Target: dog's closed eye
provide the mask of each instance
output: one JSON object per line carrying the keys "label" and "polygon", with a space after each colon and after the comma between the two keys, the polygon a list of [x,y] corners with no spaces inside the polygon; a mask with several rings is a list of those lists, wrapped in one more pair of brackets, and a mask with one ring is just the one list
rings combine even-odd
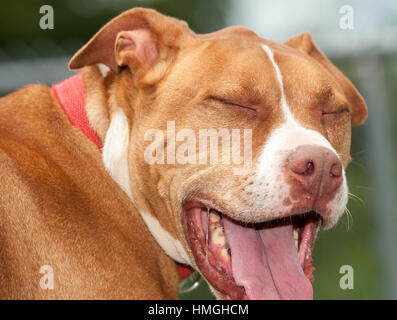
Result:
{"label": "dog's closed eye", "polygon": [[330,115],[334,114],[335,115],[342,114],[346,112],[349,113],[349,108],[347,106],[343,106],[345,107],[339,108],[336,110],[323,110],[322,113],[323,117],[325,115]]}
{"label": "dog's closed eye", "polygon": [[256,115],[257,110],[255,107],[250,104],[247,103],[247,104],[239,102],[235,102],[232,100],[228,100],[228,99],[215,96],[211,96],[213,95],[209,96],[208,97],[206,100],[213,101],[221,103],[226,106],[243,108],[254,112],[255,112]]}

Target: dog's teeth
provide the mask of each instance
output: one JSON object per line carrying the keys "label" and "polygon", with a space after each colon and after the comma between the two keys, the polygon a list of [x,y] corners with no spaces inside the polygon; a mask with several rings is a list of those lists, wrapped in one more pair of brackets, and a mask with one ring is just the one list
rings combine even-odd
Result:
{"label": "dog's teeth", "polygon": [[222,227],[223,226],[217,225],[211,225],[210,228],[211,237],[211,241],[216,245],[223,246],[226,244],[226,241]]}
{"label": "dog's teeth", "polygon": [[212,238],[214,243],[218,245],[223,246],[226,244],[226,240],[223,232],[222,227],[217,227],[213,234],[213,238]]}
{"label": "dog's teeth", "polygon": [[295,245],[297,250],[298,250],[299,244],[299,237],[298,230],[294,229],[293,233],[294,237]]}
{"label": "dog's teeth", "polygon": [[228,250],[226,248],[222,248],[220,251],[220,257],[226,262],[228,262],[230,258],[230,256]]}
{"label": "dog's teeth", "polygon": [[214,210],[210,210],[209,218],[211,222],[216,223],[220,221],[220,215]]}
{"label": "dog's teeth", "polygon": [[229,275],[232,274],[231,267],[231,256],[226,245],[226,238],[221,222],[221,217],[219,213],[214,209],[209,210],[208,221],[209,245],[211,251],[221,262],[221,264],[225,270]]}
{"label": "dog's teeth", "polygon": [[215,245],[224,246],[226,243],[226,239],[223,230],[222,226],[220,224],[220,218],[219,214],[215,213],[217,212],[213,210],[210,213],[209,218],[210,222],[209,227],[209,231],[211,235],[211,240]]}

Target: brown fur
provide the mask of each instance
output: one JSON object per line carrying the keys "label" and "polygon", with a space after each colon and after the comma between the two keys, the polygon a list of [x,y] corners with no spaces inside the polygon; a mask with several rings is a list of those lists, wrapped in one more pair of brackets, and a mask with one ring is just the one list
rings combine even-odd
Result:
{"label": "brown fur", "polygon": [[[177,130],[188,127],[196,131],[207,128],[252,129],[254,162],[270,133],[281,121],[279,108],[280,92],[274,69],[260,44],[270,45],[284,78],[285,92],[294,116],[308,127],[323,134],[336,149],[346,167],[350,160],[350,126],[364,121],[366,114],[365,104],[355,88],[316,48],[307,34],[292,39],[284,45],[265,40],[246,28],[232,27],[206,35],[195,35],[183,22],[162,15],[152,10],[138,8],[126,12],[108,23],[71,59],[70,68],[81,69],[86,90],[88,120],[103,141],[113,113],[118,107],[123,110],[129,122],[130,140],[128,155],[131,189],[136,207],[141,211],[156,217],[162,227],[182,243],[194,265],[194,258],[185,238],[181,220],[181,203],[193,197],[211,198],[210,205],[229,214],[236,219],[249,220],[244,213],[252,209],[248,203],[240,200],[251,177],[233,175],[231,166],[207,166],[174,164],[149,166],[143,159],[143,151],[149,143],[142,138],[148,129],[165,129],[167,120],[175,121]],[[47,87],[38,85],[25,88],[0,100],[0,118],[1,174],[4,178],[1,185],[0,254],[0,297],[12,298],[176,298],[177,276],[174,262],[157,245],[129,200],[104,169],[98,149],[77,129],[72,127]],[[39,269],[44,263],[54,266],[56,291],[45,292],[38,287]],[[104,63],[113,70],[103,79],[95,63]],[[243,108],[211,99],[212,95],[250,108]],[[232,194],[233,203],[223,200],[226,193]],[[321,118],[325,107],[329,114]]]}
{"label": "brown fur", "polygon": [[[178,280],[175,265],[161,250],[157,245],[129,200],[104,169],[100,152],[81,132],[70,124],[48,87],[41,85],[33,85],[20,90],[0,100],[0,169],[2,180],[0,187],[0,298],[23,299],[85,298],[94,299],[152,299],[175,298]],[[41,265],[51,265],[54,270],[54,290],[42,290],[39,285]]]}

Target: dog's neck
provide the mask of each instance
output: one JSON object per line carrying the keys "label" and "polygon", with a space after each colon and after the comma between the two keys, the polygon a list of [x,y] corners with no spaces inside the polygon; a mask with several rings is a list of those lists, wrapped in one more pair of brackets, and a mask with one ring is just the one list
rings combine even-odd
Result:
{"label": "dog's neck", "polygon": [[[123,84],[123,78],[127,78],[124,73],[116,74],[109,72],[106,66],[102,65],[96,65],[83,68],[81,72],[86,94],[85,100],[86,104],[86,111],[88,120],[92,128],[96,132],[103,143],[105,142],[106,134],[109,128],[113,116],[118,110],[122,109],[131,127],[132,110],[129,105],[125,96],[125,90],[122,90]],[[134,99],[134,93],[131,85],[128,91],[130,99]]]}
{"label": "dog's neck", "polygon": [[102,149],[103,145],[101,140],[92,128],[87,118],[85,108],[85,90],[81,74],[77,73],[76,75],[59,83],[53,84],[52,89],[53,93],[57,99],[61,107],[67,116],[69,120],[74,126],[78,128],[100,149]]}
{"label": "dog's neck", "polygon": [[[103,144],[102,153],[103,162],[106,169],[112,177],[126,193],[134,205],[135,204],[132,194],[130,175],[128,161],[128,149],[130,141],[130,134],[133,123],[134,109],[130,106],[135,106],[141,103],[137,90],[133,83],[133,77],[128,71],[117,74],[110,72],[102,65],[84,67],[81,72],[85,88],[86,97],[85,101],[87,117],[91,126],[98,135]],[[152,215],[145,214],[136,207],[149,229],[165,252],[175,261],[185,264],[186,263],[191,264],[183,249],[181,244],[177,241],[165,230],[159,225],[157,220],[152,218]],[[192,270],[182,265],[178,265],[180,279],[184,279],[191,275]],[[163,239],[172,239],[164,243]]]}
{"label": "dog's neck", "polygon": [[129,91],[123,90],[124,77],[123,73],[115,74],[107,71],[105,66],[101,65],[96,65],[83,68],[81,72],[85,90],[85,107],[88,120],[91,127],[98,135],[103,145],[102,152],[102,156],[105,167],[112,177],[133,201],[130,184],[128,164],[128,149],[132,116],[132,109],[128,107],[127,97],[123,94],[127,92],[131,95],[131,88]]}

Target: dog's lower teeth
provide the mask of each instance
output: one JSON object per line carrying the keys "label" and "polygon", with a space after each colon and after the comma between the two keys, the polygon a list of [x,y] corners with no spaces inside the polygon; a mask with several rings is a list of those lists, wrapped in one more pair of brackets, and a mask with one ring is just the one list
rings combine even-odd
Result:
{"label": "dog's lower teeth", "polygon": [[228,250],[226,248],[222,248],[220,251],[220,256],[225,262],[229,261],[230,257]]}
{"label": "dog's lower teeth", "polygon": [[299,246],[299,237],[298,230],[294,229],[293,232],[295,244],[296,249],[298,250]]}
{"label": "dog's lower teeth", "polygon": [[209,218],[210,221],[209,226],[209,231],[211,236],[211,240],[213,244],[221,246],[224,246],[226,243],[226,239],[223,230],[223,228],[220,224],[220,218],[219,214],[216,213],[216,211],[210,211]]}
{"label": "dog's lower teeth", "polygon": [[226,263],[230,261],[230,255],[226,246],[226,239],[223,228],[221,224],[221,216],[214,210],[209,210],[209,223],[208,227],[210,242],[210,246],[216,253],[218,257]]}

